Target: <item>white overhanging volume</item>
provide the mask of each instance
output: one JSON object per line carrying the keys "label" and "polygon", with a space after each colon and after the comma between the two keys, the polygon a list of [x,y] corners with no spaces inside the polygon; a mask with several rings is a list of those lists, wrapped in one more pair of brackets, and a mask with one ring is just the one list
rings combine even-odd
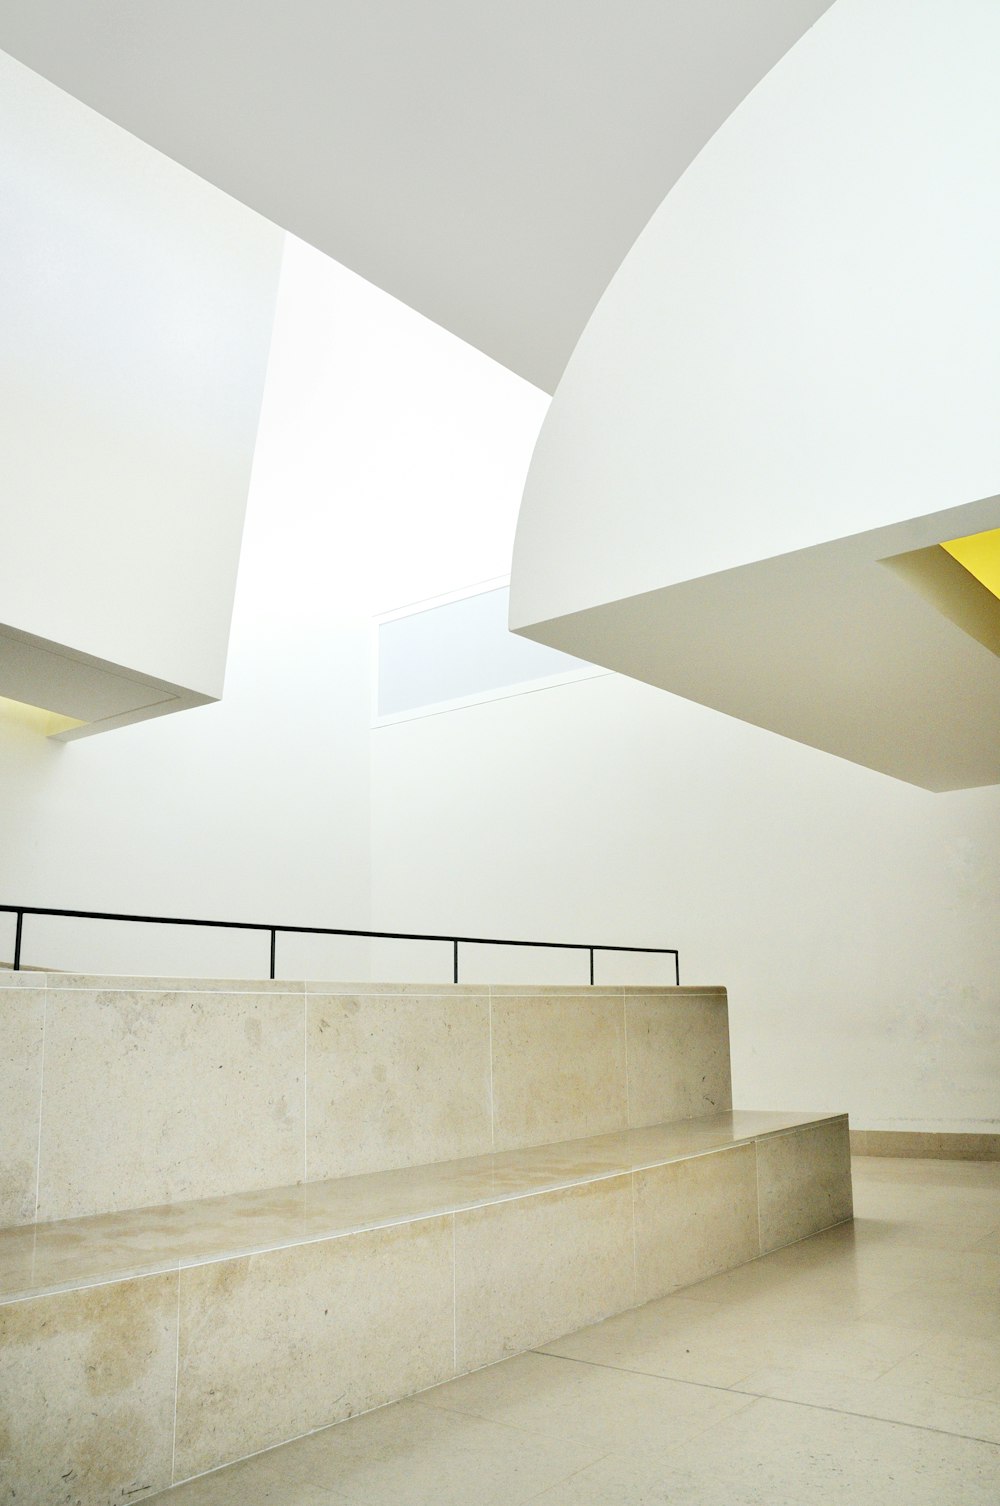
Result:
{"label": "white overhanging volume", "polygon": [[995,271],[1000,262],[1000,102],[992,67],[1000,45],[1000,8],[986,0],[839,0],[738,108],[669,194],[609,286],[569,362],[540,435],[523,498],[513,561],[510,624],[515,631],[888,774],[934,790],[1000,783],[1000,603],[950,559],[931,590],[898,561],[1000,525],[1000,298]]}
{"label": "white overhanging volume", "polygon": [[45,729],[72,738],[217,699],[222,693],[242,529],[273,317],[282,232],[0,53],[0,191],[5,216],[0,246],[0,439],[6,507],[0,563],[0,697],[58,715]]}

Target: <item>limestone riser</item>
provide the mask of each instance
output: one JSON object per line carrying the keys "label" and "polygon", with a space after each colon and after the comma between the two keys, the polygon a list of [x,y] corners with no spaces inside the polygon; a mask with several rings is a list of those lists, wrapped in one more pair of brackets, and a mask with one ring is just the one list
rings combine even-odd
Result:
{"label": "limestone riser", "polygon": [[380,985],[224,984],[51,978],[44,982],[8,974],[0,982],[0,1098],[5,1108],[5,1132],[0,1153],[0,1227],[75,1217],[473,1156],[693,1117],[731,1109],[728,1021],[725,990],[579,990],[552,988],[404,988]]}

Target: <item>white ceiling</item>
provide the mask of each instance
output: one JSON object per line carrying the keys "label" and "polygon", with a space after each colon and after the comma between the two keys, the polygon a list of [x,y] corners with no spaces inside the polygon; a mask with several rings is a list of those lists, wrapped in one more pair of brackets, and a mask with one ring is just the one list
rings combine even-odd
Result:
{"label": "white ceiling", "polygon": [[0,0],[0,47],[120,125],[550,392],[604,288],[656,206],[723,120],[831,2],[827,0],[414,0],[54,0]]}

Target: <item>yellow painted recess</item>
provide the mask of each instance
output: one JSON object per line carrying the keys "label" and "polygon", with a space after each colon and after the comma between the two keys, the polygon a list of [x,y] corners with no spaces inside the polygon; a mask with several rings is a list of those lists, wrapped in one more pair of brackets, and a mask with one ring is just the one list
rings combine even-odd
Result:
{"label": "yellow painted recess", "polygon": [[70,717],[8,698],[0,696],[0,719],[17,722],[45,736],[51,736],[74,729],[85,724],[83,720]]}
{"label": "yellow painted recess", "polygon": [[941,546],[996,597],[1000,598],[1000,528],[945,542]]}

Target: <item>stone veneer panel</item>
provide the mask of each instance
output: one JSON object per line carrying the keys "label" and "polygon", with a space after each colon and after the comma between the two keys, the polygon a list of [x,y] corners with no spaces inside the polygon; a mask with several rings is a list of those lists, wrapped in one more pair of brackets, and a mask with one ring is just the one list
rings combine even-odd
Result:
{"label": "stone veneer panel", "polygon": [[37,1184],[38,1137],[41,1093],[45,994],[43,989],[13,986],[0,987],[0,1100],[3,1128],[0,1137],[0,1227],[29,1223],[34,1220]]}
{"label": "stone veneer panel", "polygon": [[178,1276],[174,1274],[118,1282],[0,1306],[0,1476],[6,1478],[2,1498],[32,1506],[114,1506],[170,1485],[174,1413]]}
{"label": "stone veneer panel", "polygon": [[639,1127],[731,1110],[732,1104],[727,997],[724,990],[665,993],[646,990],[635,993],[625,990],[630,1127]]}
{"label": "stone veneer panel", "polygon": [[48,989],[39,1178],[39,1219],[52,1220],[297,1182],[303,1176],[303,994]]}
{"label": "stone veneer panel", "polygon": [[488,996],[455,994],[443,996],[396,994],[310,995],[308,1002],[307,1176],[311,1180],[452,1160],[486,1153],[492,1146],[490,1091],[490,1025]]}
{"label": "stone veneer panel", "polygon": [[635,1304],[631,1176],[621,1175],[553,1192],[531,1195],[455,1214],[456,1367],[460,1373],[497,1361]]}
{"label": "stone veneer panel", "polygon": [[637,1300],[641,1304],[756,1258],[760,1250],[758,1216],[755,1146],[751,1144],[635,1172],[635,1229]]}
{"label": "stone veneer panel", "polygon": [[217,980],[149,980],[0,973],[0,1035],[6,1134],[0,1158],[0,1219],[6,1224],[65,1218],[472,1156],[558,1142],[687,1116],[716,1103],[729,1103],[725,991],[462,985],[252,983]]}
{"label": "stone veneer panel", "polygon": [[763,1138],[757,1145],[758,1189],[762,1253],[779,1248],[851,1218],[853,1209],[848,1118],[843,1118]]}
{"label": "stone veneer panel", "polygon": [[498,1151],[595,1135],[628,1127],[623,993],[593,991],[567,996],[564,990],[521,991],[494,989],[492,1003],[493,1094],[495,1146]]}
{"label": "stone veneer panel", "polygon": [[448,1215],[185,1269],[181,1273],[175,1479],[180,1480],[438,1383],[454,1375],[452,1217]]}

